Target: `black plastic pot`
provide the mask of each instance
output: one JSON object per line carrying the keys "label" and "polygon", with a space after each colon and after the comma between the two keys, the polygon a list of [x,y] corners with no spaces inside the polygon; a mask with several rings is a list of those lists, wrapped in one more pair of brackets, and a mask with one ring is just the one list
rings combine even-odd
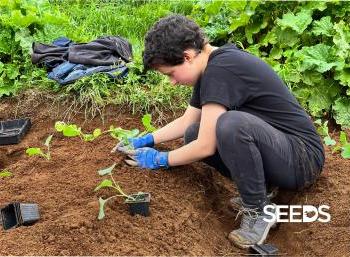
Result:
{"label": "black plastic pot", "polygon": [[125,201],[125,203],[127,203],[129,207],[129,214],[133,216],[137,214],[144,216],[149,216],[149,205],[151,196],[150,193],[144,193],[140,192],[142,193],[133,194],[130,196],[134,198],[134,200],[129,198],[128,197]]}
{"label": "black plastic pot", "polygon": [[256,256],[277,256],[278,254],[278,248],[271,244],[265,244],[259,245],[255,244],[254,246],[250,247],[250,252]]}
{"label": "black plastic pot", "polygon": [[37,204],[29,203],[23,203],[15,202],[9,204],[0,210],[1,215],[1,219],[3,227],[5,230],[23,225],[30,225],[34,223],[40,219],[39,210],[39,208]]}
{"label": "black plastic pot", "polygon": [[26,119],[18,119],[14,120],[0,121],[0,145],[18,144],[30,128],[31,126],[31,122],[29,118],[24,118]]}

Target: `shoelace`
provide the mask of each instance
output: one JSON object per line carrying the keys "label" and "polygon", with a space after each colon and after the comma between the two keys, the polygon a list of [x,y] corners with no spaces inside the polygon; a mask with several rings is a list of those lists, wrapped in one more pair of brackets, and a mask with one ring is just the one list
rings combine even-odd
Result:
{"label": "shoelace", "polygon": [[256,219],[258,218],[259,214],[258,208],[250,208],[242,206],[239,210],[236,216],[235,220],[237,220],[238,217],[242,214],[247,214],[250,218],[255,220]]}

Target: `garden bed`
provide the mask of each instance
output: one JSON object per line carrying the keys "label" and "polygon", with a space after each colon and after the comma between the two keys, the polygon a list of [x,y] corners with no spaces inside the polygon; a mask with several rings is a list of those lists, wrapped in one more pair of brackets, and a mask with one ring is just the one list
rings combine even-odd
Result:
{"label": "garden bed", "polygon": [[[64,119],[66,107],[53,105],[51,101],[45,98],[24,99],[18,104],[15,98],[0,101],[0,120],[27,117],[31,117],[32,127],[19,145],[0,146],[0,169],[6,168],[12,172],[13,176],[0,179],[0,206],[12,202],[31,202],[39,204],[41,219],[32,226],[23,226],[5,231],[0,228],[0,255],[235,255],[247,253],[231,245],[227,238],[228,233],[239,226],[239,218],[235,222],[236,213],[228,208],[229,197],[237,196],[237,191],[232,183],[204,164],[199,163],[158,171],[143,170],[125,165],[122,154],[111,154],[110,150],[116,145],[116,140],[107,135],[98,138],[92,142],[84,142],[78,138],[65,138],[54,130],[55,121]],[[350,169],[349,160],[345,160],[327,150],[326,162],[322,175],[314,186],[301,193],[281,192],[277,203],[318,205],[325,204],[330,205],[331,223],[284,223],[270,232],[267,242],[274,244],[280,249],[280,253],[290,255],[321,256],[344,256],[350,253]],[[94,189],[101,179],[96,170],[110,166],[114,162],[118,163],[114,170],[115,177],[127,193],[142,191],[151,192],[150,217],[130,216],[122,199],[111,200],[106,207],[106,216],[102,221],[97,219],[99,206],[98,196],[108,196],[109,190],[94,192]],[[142,129],[140,117],[131,115],[112,107],[106,111],[104,122],[99,117],[86,122],[83,114],[72,115],[70,121],[82,127],[84,131],[91,131],[97,127],[105,129],[112,125],[128,129],[136,127]],[[51,145],[51,161],[36,157],[28,157],[25,153],[26,148],[40,145],[49,134],[54,134]],[[181,145],[181,139],[177,141],[162,145],[160,149],[172,149]]]}

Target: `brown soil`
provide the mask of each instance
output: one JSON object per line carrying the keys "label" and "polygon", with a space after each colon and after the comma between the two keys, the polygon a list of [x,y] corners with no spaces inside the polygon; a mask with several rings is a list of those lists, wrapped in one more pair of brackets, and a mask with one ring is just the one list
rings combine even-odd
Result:
{"label": "brown soil", "polygon": [[[111,154],[110,150],[117,142],[107,135],[88,143],[82,141],[78,138],[65,138],[54,131],[53,127],[56,120],[67,118],[67,109],[52,104],[52,99],[25,96],[19,100],[9,99],[0,101],[0,120],[11,119],[18,117],[30,117],[33,124],[31,129],[19,145],[0,146],[0,170],[5,168],[14,173],[12,177],[0,179],[0,206],[14,201],[39,203],[41,218],[35,225],[7,230],[0,229],[0,255],[207,255],[236,255],[248,253],[231,245],[227,238],[228,233],[239,226],[239,218],[235,222],[236,213],[228,208],[228,199],[239,194],[232,183],[207,166],[200,163],[173,168],[168,171],[152,171],[129,167],[124,163],[122,154]],[[316,184],[303,192],[280,192],[277,203],[292,204],[329,205],[332,218],[330,223],[283,223],[276,229],[270,232],[267,242],[275,244],[282,254],[297,256],[350,256],[350,162],[327,150],[326,163],[322,174]],[[98,209],[98,197],[112,195],[107,189],[97,193],[92,191],[101,180],[96,170],[109,166],[115,162],[118,163],[114,173],[116,178],[127,193],[146,191],[151,193],[151,215],[147,217],[129,215],[127,207],[120,198],[107,204],[105,220],[97,221]],[[139,117],[124,113],[114,107],[105,110],[104,124],[100,117],[86,122],[84,114],[70,115],[70,121],[83,127],[83,131],[90,131],[98,127],[107,129],[111,124],[125,128],[141,127]],[[27,147],[41,146],[46,137],[53,132],[54,136],[52,143],[52,160],[48,161],[41,158],[26,156],[25,151]],[[181,145],[181,140],[161,146],[162,149],[172,149]]]}

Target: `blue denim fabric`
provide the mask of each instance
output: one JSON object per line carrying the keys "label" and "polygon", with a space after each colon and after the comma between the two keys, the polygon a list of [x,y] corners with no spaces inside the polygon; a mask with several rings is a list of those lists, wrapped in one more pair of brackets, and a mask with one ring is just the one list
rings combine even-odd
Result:
{"label": "blue denim fabric", "polygon": [[59,84],[64,85],[71,83],[85,76],[88,76],[95,73],[100,72],[105,73],[114,79],[118,79],[122,78],[126,76],[128,72],[128,68],[124,65],[118,66],[90,66],[79,64],[71,63],[66,61],[53,69],[48,75],[48,78],[52,79],[58,82]]}
{"label": "blue denim fabric", "polygon": [[52,44],[56,46],[64,47],[68,47],[70,45],[74,43],[73,41],[68,38],[64,37],[60,37],[56,39],[55,39]]}

